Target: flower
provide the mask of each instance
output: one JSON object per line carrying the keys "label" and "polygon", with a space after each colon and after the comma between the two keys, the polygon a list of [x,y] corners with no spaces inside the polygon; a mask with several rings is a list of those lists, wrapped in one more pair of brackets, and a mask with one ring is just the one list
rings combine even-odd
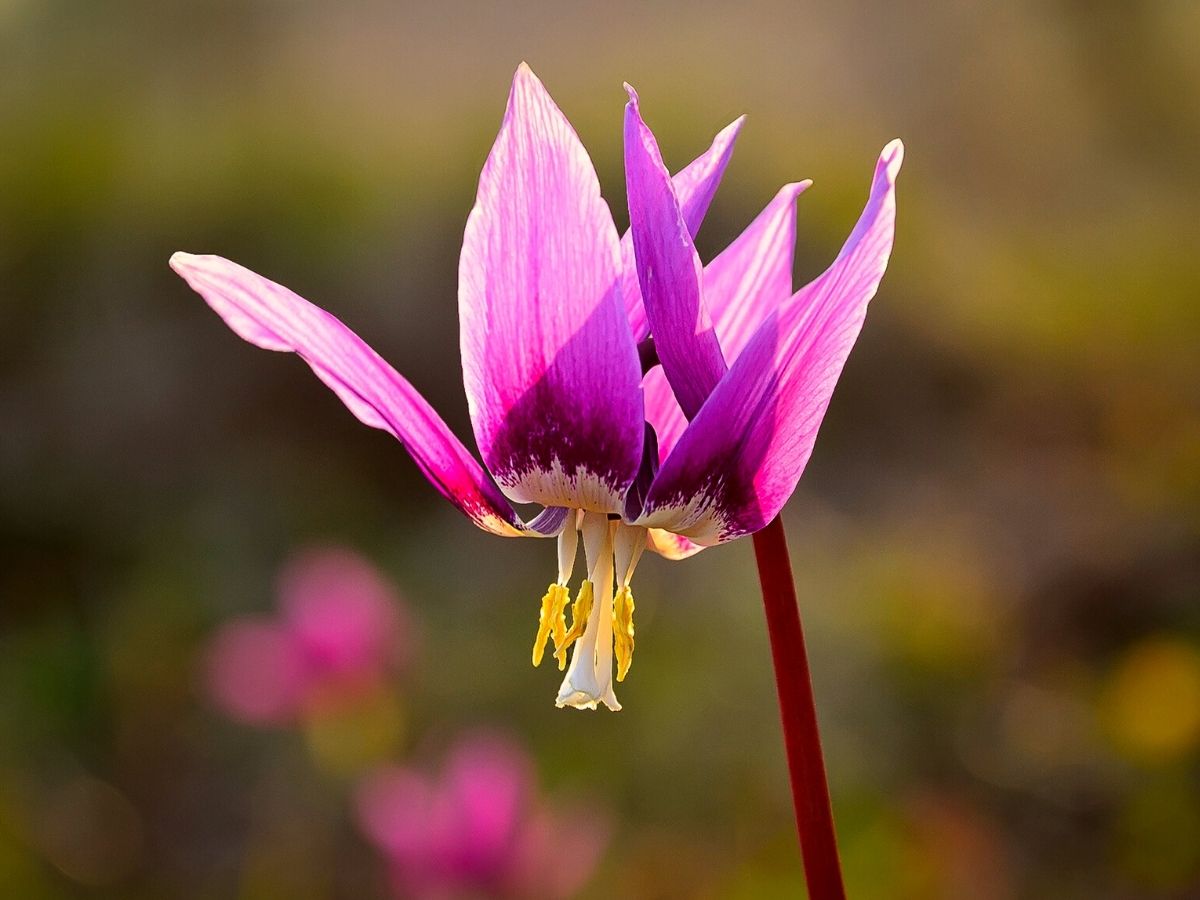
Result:
{"label": "flower", "polygon": [[215,635],[207,655],[206,678],[208,692],[214,703],[232,718],[255,725],[290,724],[309,712],[328,712],[347,701],[371,693],[405,663],[407,636],[395,592],[369,562],[347,549],[329,548],[308,551],[292,559],[280,574],[278,595],[280,616],[243,616],[224,625]]}
{"label": "flower", "polygon": [[[542,599],[532,662],[538,664],[550,639],[561,670],[575,648],[556,702],[561,706],[620,709],[612,687],[614,653],[620,682],[630,666],[634,644],[632,576],[646,545],[672,559],[754,532],[771,521],[791,495],[811,453],[820,422],[891,252],[895,212],[894,187],[904,149],[896,140],[879,157],[866,208],[834,263],[817,279],[793,294],[794,201],[809,182],[786,185],[729,248],[703,267],[692,242],[728,162],[742,120],[720,131],[709,150],[671,177],[631,87],[625,114],[625,162],[631,229],[619,239],[589,157],[567,120],[527,65],[517,69],[501,129],[480,177],[476,202],[467,221],[459,268],[460,350],[470,418],[486,471],[412,386],[339,320],[285,288],[223,258],[176,253],[170,263],[238,335],[264,349],[297,352],[361,421],[398,437],[431,483],[481,528],[503,536],[558,537],[558,572]],[[581,534],[587,567],[567,624],[568,590]],[[511,503],[539,503],[545,510],[529,523],[518,518]]]}
{"label": "flower", "polygon": [[422,898],[468,896],[563,898],[574,895],[585,884],[605,847],[607,827],[596,813],[577,809],[566,817],[548,808],[537,797],[533,767],[527,755],[510,740],[482,732],[462,739],[449,752],[439,777],[432,778],[414,769],[396,766],[380,769],[361,782],[356,795],[356,813],[363,834],[387,859],[397,895]]}

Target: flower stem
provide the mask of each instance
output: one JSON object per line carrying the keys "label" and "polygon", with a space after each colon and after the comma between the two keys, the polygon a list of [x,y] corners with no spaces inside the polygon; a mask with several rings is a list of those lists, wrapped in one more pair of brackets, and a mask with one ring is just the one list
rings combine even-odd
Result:
{"label": "flower stem", "polygon": [[778,692],[796,819],[809,897],[813,900],[844,900],[845,896],[824,761],[821,748],[812,684],[791,565],[781,518],[777,517],[752,536],[764,602]]}

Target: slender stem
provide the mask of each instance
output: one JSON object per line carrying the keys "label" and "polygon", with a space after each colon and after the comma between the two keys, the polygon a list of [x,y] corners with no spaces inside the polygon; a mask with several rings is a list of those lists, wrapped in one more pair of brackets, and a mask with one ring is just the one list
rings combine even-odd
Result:
{"label": "slender stem", "polygon": [[845,896],[809,667],[792,571],[782,521],[778,516],[753,536],[774,665],[796,818],[807,886],[811,900],[844,900]]}

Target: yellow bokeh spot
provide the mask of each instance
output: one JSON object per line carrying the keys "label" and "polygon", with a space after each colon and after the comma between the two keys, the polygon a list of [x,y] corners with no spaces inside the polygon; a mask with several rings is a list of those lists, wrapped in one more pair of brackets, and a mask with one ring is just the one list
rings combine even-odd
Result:
{"label": "yellow bokeh spot", "polygon": [[1101,711],[1108,730],[1117,747],[1131,757],[1150,762],[1167,761],[1188,753],[1200,743],[1200,651],[1192,644],[1173,637],[1157,637],[1143,641],[1132,648],[1112,672],[1101,701]]}
{"label": "yellow bokeh spot", "polygon": [[565,634],[561,643],[556,642],[555,654],[560,670],[565,669],[567,660],[567,652],[570,646],[583,635],[593,603],[594,588],[592,582],[584,579],[572,608],[572,622],[570,628]]}
{"label": "yellow bokeh spot", "polygon": [[868,581],[867,594],[879,597],[882,630],[889,650],[915,671],[956,674],[967,673],[986,663],[999,636],[998,610],[983,574],[965,552],[950,548],[940,557],[927,559],[901,551],[872,560],[866,570]]}
{"label": "yellow bokeh spot", "polygon": [[542,660],[546,643],[552,638],[556,647],[560,647],[566,636],[565,607],[569,596],[568,589],[562,584],[554,583],[549,586],[541,601],[539,617],[539,625],[532,654],[533,666],[539,666]]}
{"label": "yellow bokeh spot", "polygon": [[614,620],[613,631],[614,647],[618,665],[617,672],[617,682],[623,681],[630,667],[635,643],[635,633],[633,615],[635,606],[631,591],[627,585],[619,589],[614,601]]}
{"label": "yellow bokeh spot", "polygon": [[1138,779],[1137,785],[1124,800],[1115,822],[1116,860],[1121,868],[1148,889],[1147,895],[1184,897],[1195,893],[1188,890],[1189,885],[1194,886],[1196,874],[1200,869],[1200,842],[1180,837],[1200,834],[1200,805],[1186,767],[1169,767],[1160,773]]}
{"label": "yellow bokeh spot", "polygon": [[382,685],[364,692],[343,694],[334,692],[313,702],[305,712],[303,724],[305,743],[314,762],[324,771],[340,776],[353,775],[391,758],[399,749],[404,733],[404,715],[399,699]]}

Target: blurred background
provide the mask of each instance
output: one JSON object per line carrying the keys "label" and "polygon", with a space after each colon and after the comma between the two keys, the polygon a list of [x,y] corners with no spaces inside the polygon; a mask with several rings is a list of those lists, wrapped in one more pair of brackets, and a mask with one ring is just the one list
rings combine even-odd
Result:
{"label": "blurred background", "polygon": [[[1168,898],[1200,896],[1200,282],[1194,206],[1200,185],[1200,5],[1191,0],[810,2],[311,3],[298,0],[0,0],[0,894],[16,897],[378,897],[414,887],[391,878],[372,797],[452,789],[461,736],[487,730],[523,789],[590,809],[593,857],[553,840],[538,864],[577,872],[583,897],[766,898],[802,895],[768,649],[748,541],[677,564],[649,558],[638,570],[638,654],[616,715],[555,710],[558,673],[528,665],[538,603],[553,568],[548,544],[485,536],[437,497],[393,439],[359,425],[299,361],[243,345],[166,266],[174,249],[225,254],[334,311],[381,351],[468,438],[457,346],[456,269],[463,224],[518,61],[528,59],[582,135],[623,228],[622,80],[635,84],[672,169],[687,163],[737,114],[750,118],[697,244],[708,260],[789,180],[816,180],[799,204],[798,284],[829,264],[862,206],[877,152],[893,136],[906,141],[894,259],[839,387],[805,478],[785,513],[808,634],[847,880],[855,898]],[[325,716],[221,694],[217,648],[229,628],[252,624],[286,655],[283,571],[311,546],[352,548],[388,587],[406,662],[374,670],[371,690]],[[248,653],[258,685],[271,654]]]}

